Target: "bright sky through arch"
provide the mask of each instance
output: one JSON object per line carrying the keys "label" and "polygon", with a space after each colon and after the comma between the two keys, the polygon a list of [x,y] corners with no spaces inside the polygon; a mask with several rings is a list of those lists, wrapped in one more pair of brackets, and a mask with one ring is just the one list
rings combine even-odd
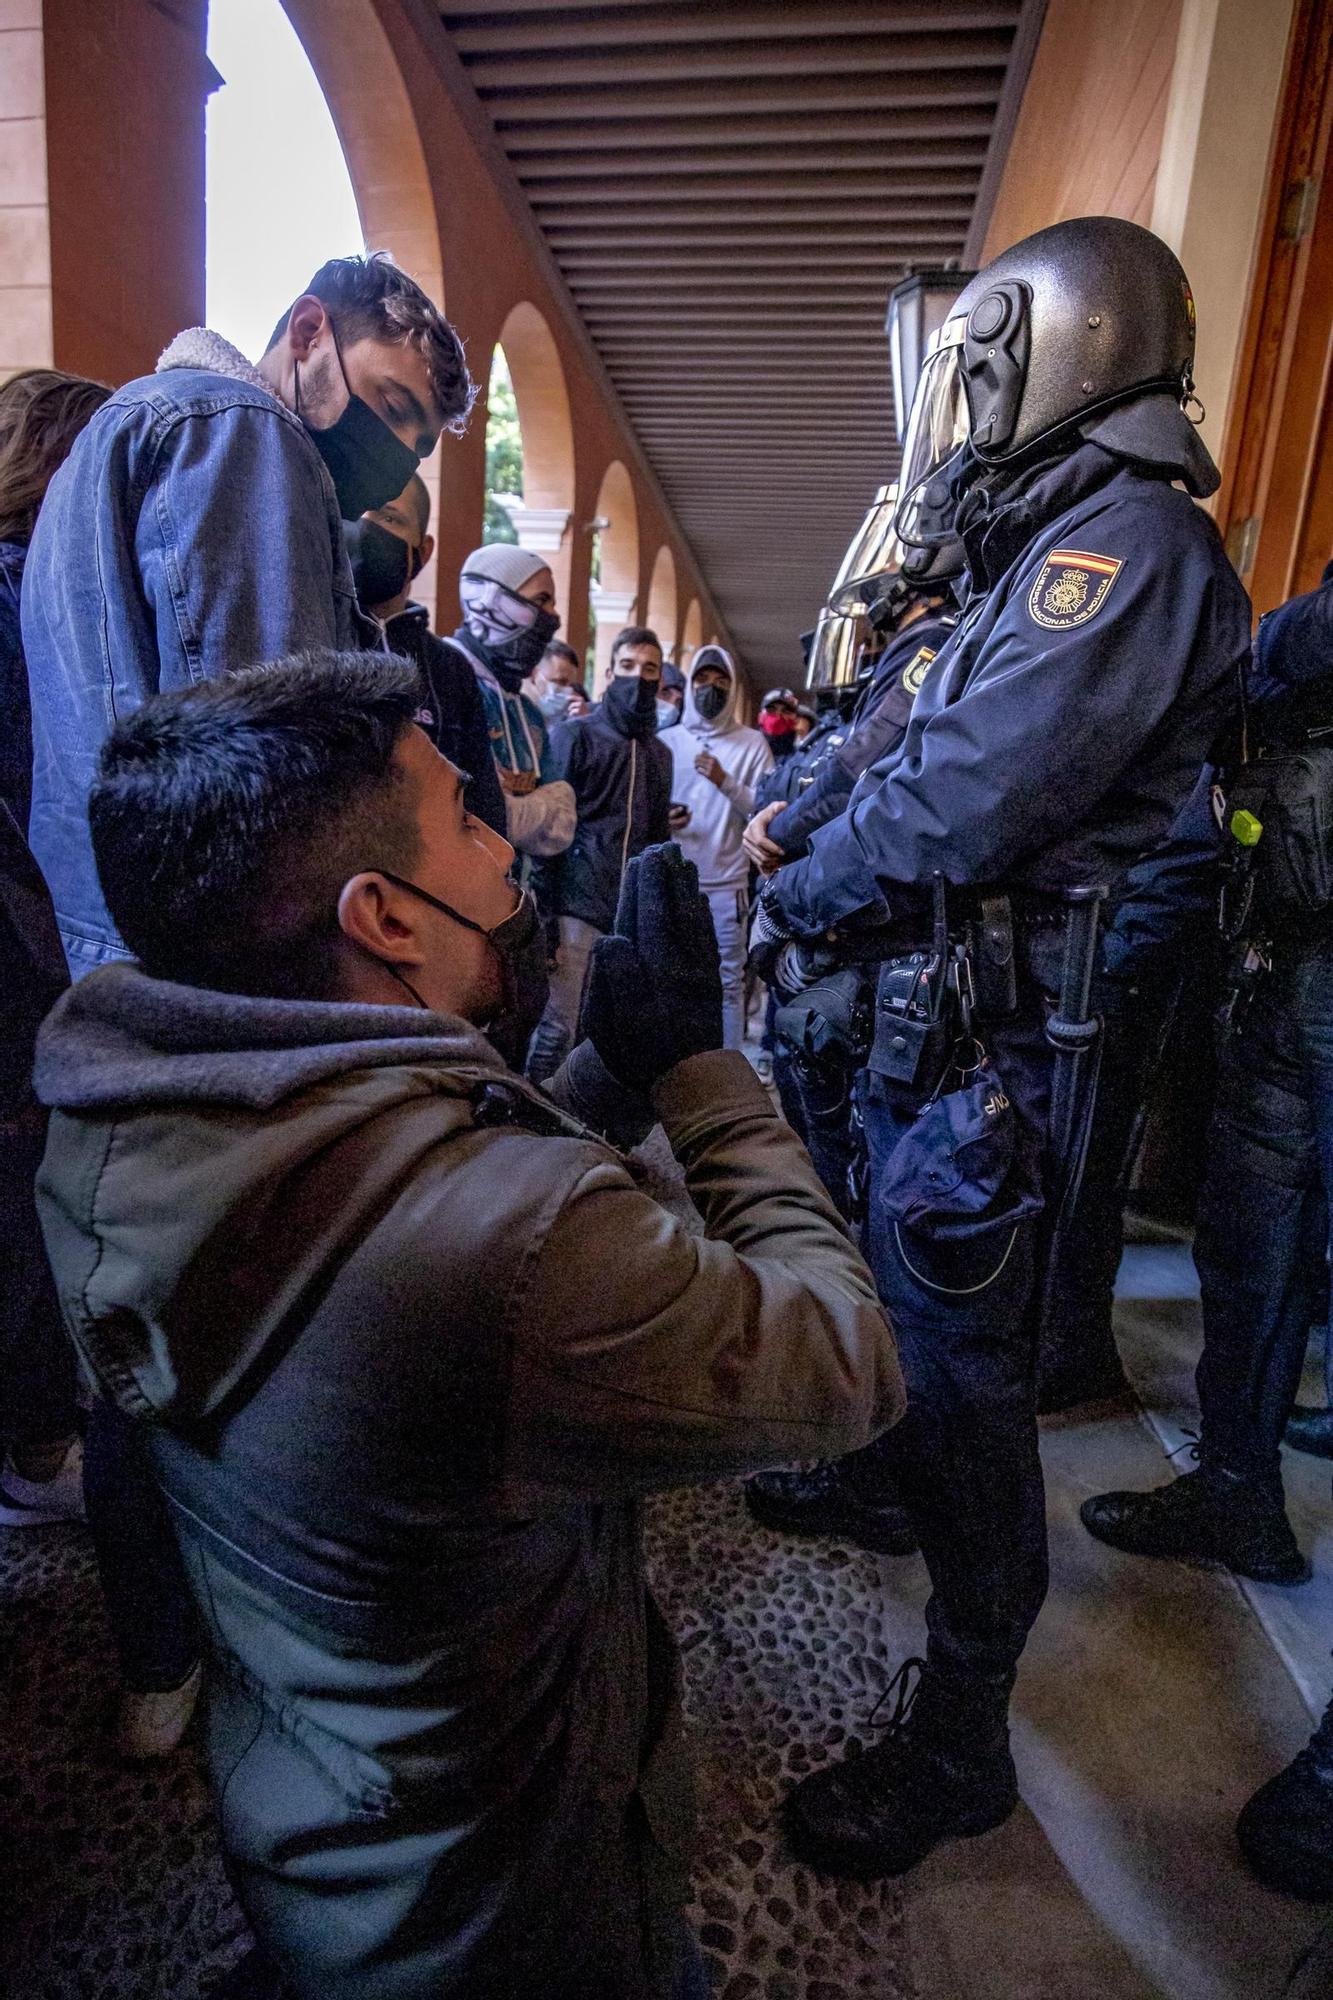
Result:
{"label": "bright sky through arch", "polygon": [[209,0],[208,55],[225,82],[209,99],[207,117],[207,217],[206,280],[208,324],[257,361],[279,316],[325,259],[362,249],[362,234],[351,181],[327,104],[303,48],[279,0]]}

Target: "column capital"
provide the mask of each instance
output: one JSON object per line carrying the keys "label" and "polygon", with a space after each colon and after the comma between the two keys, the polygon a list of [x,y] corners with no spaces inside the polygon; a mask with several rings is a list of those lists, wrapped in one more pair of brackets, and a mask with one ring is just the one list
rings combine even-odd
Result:
{"label": "column capital", "polygon": [[595,583],[590,586],[590,601],[599,623],[626,622],[630,618],[637,601],[636,593],[609,590]]}
{"label": "column capital", "polygon": [[519,496],[495,495],[496,499],[510,518],[520,545],[534,553],[553,554],[559,551],[571,518],[570,509],[528,507]]}

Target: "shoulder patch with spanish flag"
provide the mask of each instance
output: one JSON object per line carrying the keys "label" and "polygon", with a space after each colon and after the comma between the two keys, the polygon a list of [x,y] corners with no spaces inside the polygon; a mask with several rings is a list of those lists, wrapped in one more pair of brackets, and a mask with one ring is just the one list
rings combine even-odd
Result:
{"label": "shoulder patch with spanish flag", "polygon": [[904,671],[902,677],[902,685],[906,691],[914,695],[920,689],[930,665],[936,656],[935,651],[926,647],[921,647],[916,652]]}
{"label": "shoulder patch with spanish flag", "polygon": [[1088,622],[1102,606],[1123,566],[1123,560],[1060,547],[1048,553],[1028,595],[1028,608],[1033,621],[1048,629],[1068,629]]}

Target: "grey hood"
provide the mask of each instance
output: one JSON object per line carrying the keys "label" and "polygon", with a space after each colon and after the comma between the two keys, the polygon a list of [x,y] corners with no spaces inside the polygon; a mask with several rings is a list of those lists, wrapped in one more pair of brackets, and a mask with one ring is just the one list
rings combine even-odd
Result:
{"label": "grey hood", "polygon": [[[710,644],[701,647],[694,657],[688,670],[682,720],[688,729],[703,737],[725,735],[737,727],[736,712],[738,689],[736,668],[731,655],[721,646]],[[694,679],[700,670],[710,666],[724,668],[731,677],[726,704],[718,717],[710,722],[698,713],[694,692]]]}
{"label": "grey hood", "polygon": [[124,962],[91,973],[58,1002],[40,1032],[34,1082],[53,1115],[38,1190],[44,1235],[71,1331],[89,1372],[128,1415],[192,1419],[215,1413],[287,1331],[427,1153],[475,1128],[478,1095],[490,1085],[533,1097],[477,1030],[455,1018],[407,1008],[264,1000],[174,986]]}
{"label": "grey hood", "polygon": [[480,1031],[460,1019],[408,1007],[266,999],[208,991],[153,979],[133,963],[118,963],[93,972],[63,995],[39,1034],[34,1080],[38,1096],[50,1109],[83,1113],[127,1114],[146,1109],[194,1104],[269,1110],[283,1099],[351,1072],[408,1063],[466,1067],[470,1082],[482,1069],[510,1075],[504,1063]]}

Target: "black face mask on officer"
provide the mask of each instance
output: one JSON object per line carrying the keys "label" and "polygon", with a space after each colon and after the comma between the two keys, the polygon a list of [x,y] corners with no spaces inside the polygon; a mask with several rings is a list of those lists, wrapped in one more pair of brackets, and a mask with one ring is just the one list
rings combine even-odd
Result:
{"label": "black face mask on officer", "polygon": [[[418,885],[385,869],[378,871],[399,888],[413,894],[460,925],[486,938],[500,961],[504,1000],[500,1014],[486,1027],[487,1036],[512,1068],[521,1068],[529,1041],[545,1009],[549,990],[546,939],[532,891],[522,890],[517,908],[497,926],[487,928]],[[386,968],[424,1009],[428,1004],[401,971],[386,962]]]}
{"label": "black face mask on officer", "polygon": [[359,603],[367,610],[393,602],[420,572],[422,565],[420,550],[372,519],[344,521],[343,532]]}
{"label": "black face mask on officer", "polygon": [[330,474],[342,517],[351,522],[400,495],[420,464],[419,456],[403,443],[363,399],[353,393],[347,379],[337,335],[330,322],[334,351],[348,396],[347,406],[332,425],[317,429],[302,415],[300,363],[295,364],[294,410],[318,450]]}

